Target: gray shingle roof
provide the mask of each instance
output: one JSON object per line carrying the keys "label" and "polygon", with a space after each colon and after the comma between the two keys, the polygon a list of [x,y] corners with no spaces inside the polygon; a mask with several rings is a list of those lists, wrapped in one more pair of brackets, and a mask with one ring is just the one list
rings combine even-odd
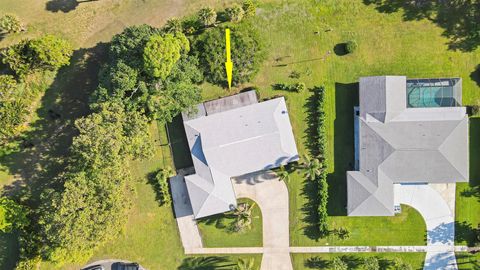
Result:
{"label": "gray shingle roof", "polygon": [[[465,182],[469,180],[468,129],[468,118],[464,107],[421,108],[406,108],[405,101],[406,86],[405,82],[406,77],[400,76],[396,77],[395,76],[360,78],[360,113],[358,117],[359,125],[359,171],[347,172],[347,186],[348,198],[347,213],[352,216],[366,216],[393,215],[393,183],[442,183]],[[400,101],[401,106],[395,105],[391,96]],[[379,102],[373,99],[384,99]]]}
{"label": "gray shingle roof", "polygon": [[185,177],[195,217],[199,218],[227,211],[236,205],[236,199],[231,182],[231,177],[277,167],[292,161],[298,160],[298,155],[285,101],[283,97],[224,111],[215,108],[215,113],[184,121],[185,128],[196,173]]}

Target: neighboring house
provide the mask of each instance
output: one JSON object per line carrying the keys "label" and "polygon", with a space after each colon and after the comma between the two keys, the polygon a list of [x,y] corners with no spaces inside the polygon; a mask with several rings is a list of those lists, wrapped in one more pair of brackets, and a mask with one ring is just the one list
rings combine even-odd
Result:
{"label": "neighboring house", "polygon": [[195,174],[184,176],[195,219],[232,210],[236,205],[236,198],[230,178],[260,171],[275,168],[292,161],[298,160],[298,154],[291,126],[285,101],[283,97],[273,99],[258,103],[254,90],[244,93],[200,104],[196,107],[198,112],[194,115],[183,114],[185,130],[193,161]]}
{"label": "neighboring house", "polygon": [[468,182],[469,174],[468,120],[465,107],[461,107],[461,79],[408,79],[404,76],[360,77],[359,93],[360,107],[355,109],[355,171],[347,171],[347,189],[348,195],[347,212],[349,216],[394,216],[394,184],[443,183]]}

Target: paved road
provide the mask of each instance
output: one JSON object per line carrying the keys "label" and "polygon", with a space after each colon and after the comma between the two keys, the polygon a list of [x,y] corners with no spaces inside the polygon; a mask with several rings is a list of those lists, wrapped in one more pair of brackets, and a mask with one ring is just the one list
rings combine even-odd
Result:
{"label": "paved road", "polygon": [[285,183],[279,180],[273,172],[266,172],[259,174],[252,174],[232,180],[233,185],[237,198],[248,198],[254,200],[260,208],[262,213],[263,231],[263,254],[261,270],[269,270],[273,269],[280,270],[293,270],[289,250],[289,207],[288,190]]}
{"label": "paved road", "polygon": [[[106,259],[108,260],[102,260],[93,262],[83,267],[82,269],[88,269],[88,267],[99,265],[103,266],[105,270],[116,270],[112,268],[112,266],[113,264],[119,262],[130,263],[130,261],[122,260],[110,259]],[[139,270],[147,270],[141,266],[139,266]]]}
{"label": "paved road", "polygon": [[454,251],[454,224],[455,220],[454,215],[454,204],[455,188],[454,184],[449,185],[444,184],[445,188],[441,194],[438,190],[441,184],[431,185],[424,184],[422,185],[395,185],[395,199],[396,203],[406,204],[416,209],[422,216],[426,222],[427,232],[427,245],[430,249],[427,252],[425,261],[424,270],[443,270],[458,269]]}

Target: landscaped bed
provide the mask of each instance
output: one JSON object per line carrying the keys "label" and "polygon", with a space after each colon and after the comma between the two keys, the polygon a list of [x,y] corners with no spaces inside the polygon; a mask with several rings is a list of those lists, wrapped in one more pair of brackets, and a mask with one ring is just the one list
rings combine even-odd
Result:
{"label": "landscaped bed", "polygon": [[361,267],[364,262],[365,258],[373,257],[377,258],[381,269],[395,270],[393,265],[395,259],[399,260],[412,266],[412,269],[423,269],[423,264],[425,256],[425,253],[330,253],[328,254],[292,254],[293,264],[295,270],[320,269],[330,269],[332,265],[332,261],[335,257],[339,257],[348,264],[349,269],[363,269]]}
{"label": "landscaped bed", "polygon": [[255,203],[254,201],[247,199],[239,199],[238,204],[247,203],[251,205],[255,204],[252,210],[252,223],[250,229],[246,228],[244,232],[238,232],[232,231],[232,226],[235,220],[235,216],[228,212],[224,214],[220,214],[204,218],[198,220],[198,225],[202,238],[203,243],[205,247],[262,247],[262,217],[260,209]]}

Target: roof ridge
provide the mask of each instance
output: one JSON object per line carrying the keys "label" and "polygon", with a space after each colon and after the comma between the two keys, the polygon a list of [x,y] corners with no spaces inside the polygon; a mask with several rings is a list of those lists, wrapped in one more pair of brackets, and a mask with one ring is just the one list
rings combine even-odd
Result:
{"label": "roof ridge", "polygon": [[457,172],[458,174],[463,176],[466,180],[469,177],[465,175],[461,172],[458,169],[449,157],[442,149],[444,149],[444,146],[446,146],[448,141],[461,124],[464,124],[464,121],[468,121],[468,118],[465,118],[460,121],[457,124],[452,130],[442,143],[440,144],[438,148],[438,152],[446,159]]}

